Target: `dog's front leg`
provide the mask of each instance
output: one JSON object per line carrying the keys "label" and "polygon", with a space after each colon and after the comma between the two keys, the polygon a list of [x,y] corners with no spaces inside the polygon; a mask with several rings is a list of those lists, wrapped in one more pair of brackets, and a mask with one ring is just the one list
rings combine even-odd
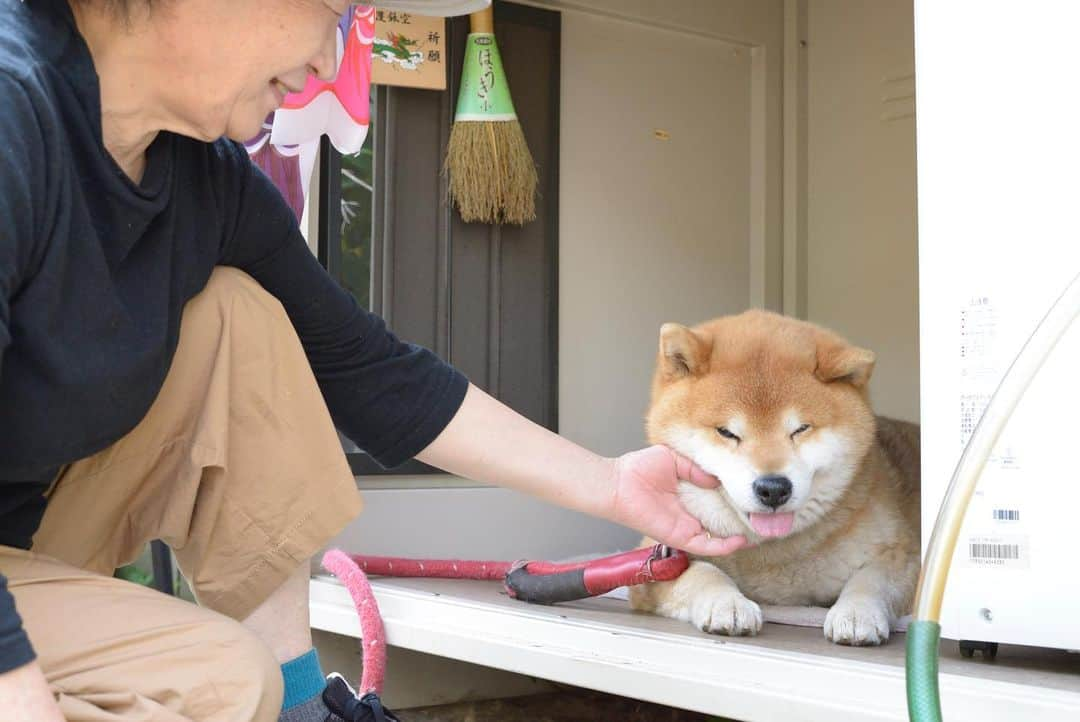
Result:
{"label": "dog's front leg", "polygon": [[890,575],[883,567],[872,565],[857,570],[844,586],[837,601],[828,612],[824,625],[824,633],[827,639],[835,643],[856,646],[872,646],[882,644],[888,640],[893,617],[890,607]]}
{"label": "dog's front leg", "polygon": [[696,560],[691,562],[687,570],[674,581],[652,583],[631,587],[629,598],[633,608],[689,622],[703,631],[734,636],[754,636],[760,631],[763,621],[760,607],[741,593],[733,580],[719,568],[706,561]]}

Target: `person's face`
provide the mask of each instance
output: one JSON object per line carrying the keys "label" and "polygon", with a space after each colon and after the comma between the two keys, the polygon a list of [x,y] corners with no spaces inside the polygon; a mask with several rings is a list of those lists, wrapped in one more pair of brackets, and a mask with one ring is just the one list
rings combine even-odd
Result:
{"label": "person's face", "polygon": [[224,135],[242,141],[255,137],[267,115],[280,106],[287,93],[302,90],[310,73],[329,81],[336,72],[336,37],[338,21],[350,6],[346,0],[179,0],[163,3],[153,17],[162,51],[171,65],[172,87],[161,89],[167,112],[181,122],[184,131],[208,141]]}

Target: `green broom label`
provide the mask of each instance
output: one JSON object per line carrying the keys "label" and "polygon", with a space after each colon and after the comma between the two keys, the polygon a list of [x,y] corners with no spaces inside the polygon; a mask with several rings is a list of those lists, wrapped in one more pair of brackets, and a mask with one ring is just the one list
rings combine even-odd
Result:
{"label": "green broom label", "polygon": [[468,36],[461,85],[454,121],[508,121],[517,119],[494,34],[489,33],[473,33]]}

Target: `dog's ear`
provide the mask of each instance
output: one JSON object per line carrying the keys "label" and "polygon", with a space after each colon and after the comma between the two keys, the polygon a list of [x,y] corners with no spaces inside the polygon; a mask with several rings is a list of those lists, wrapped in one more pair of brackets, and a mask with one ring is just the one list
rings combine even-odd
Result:
{"label": "dog's ear", "polygon": [[853,346],[831,333],[823,332],[818,335],[817,343],[815,376],[824,382],[846,382],[857,388],[864,388],[869,381],[876,361],[875,354],[869,350]]}
{"label": "dog's ear", "polygon": [[674,379],[701,374],[706,370],[709,350],[707,342],[689,328],[676,323],[665,323],[661,328],[659,346],[660,363],[664,375],[670,379]]}

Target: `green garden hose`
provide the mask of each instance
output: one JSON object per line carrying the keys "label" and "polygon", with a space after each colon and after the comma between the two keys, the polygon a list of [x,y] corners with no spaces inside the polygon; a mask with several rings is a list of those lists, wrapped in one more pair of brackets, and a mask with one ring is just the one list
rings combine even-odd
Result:
{"label": "green garden hose", "polygon": [[1025,344],[1002,379],[980,420],[957,465],[935,523],[918,586],[913,619],[907,631],[906,675],[908,712],[911,722],[942,722],[938,684],[938,646],[940,635],[940,613],[949,569],[966,510],[982,470],[1004,427],[1030,383],[1057,343],[1080,313],[1080,275],[1077,275],[1047,313]]}
{"label": "green garden hose", "polygon": [[940,626],[936,621],[922,620],[912,620],[907,630],[906,667],[907,699],[909,718],[912,722],[942,722],[938,685],[938,650],[940,635]]}

